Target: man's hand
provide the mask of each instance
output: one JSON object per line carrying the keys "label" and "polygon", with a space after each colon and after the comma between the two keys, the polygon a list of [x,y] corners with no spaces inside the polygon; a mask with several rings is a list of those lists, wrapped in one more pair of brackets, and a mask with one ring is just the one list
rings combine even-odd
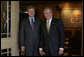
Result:
{"label": "man's hand", "polygon": [[46,55],[44,54],[46,53],[41,50],[39,50],[40,55],[42,56]]}
{"label": "man's hand", "polygon": [[22,56],[25,55],[25,47],[23,45],[21,48],[21,54]]}
{"label": "man's hand", "polygon": [[59,49],[59,55],[61,55],[65,52],[63,50]]}

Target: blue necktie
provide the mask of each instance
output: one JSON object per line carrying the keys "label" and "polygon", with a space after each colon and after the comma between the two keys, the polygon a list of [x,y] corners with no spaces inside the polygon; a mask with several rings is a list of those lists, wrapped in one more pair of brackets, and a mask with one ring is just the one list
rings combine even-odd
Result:
{"label": "blue necktie", "polygon": [[32,31],[34,28],[34,22],[32,18],[30,24],[31,22]]}

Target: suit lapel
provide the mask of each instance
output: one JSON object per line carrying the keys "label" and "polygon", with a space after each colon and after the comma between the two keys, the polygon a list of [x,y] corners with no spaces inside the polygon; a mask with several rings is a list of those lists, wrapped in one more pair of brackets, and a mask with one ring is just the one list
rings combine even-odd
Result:
{"label": "suit lapel", "polygon": [[[29,26],[28,30],[29,28],[32,32],[32,28],[30,23],[29,18],[26,20],[26,26]],[[35,17],[34,27],[34,31],[38,23],[38,21]]]}
{"label": "suit lapel", "polygon": [[49,34],[51,30],[52,31],[53,24],[54,26],[56,22],[54,18],[53,18],[51,22],[50,28],[49,32]]}
{"label": "suit lapel", "polygon": [[49,35],[52,30],[53,24],[54,26],[56,22],[54,18],[53,18],[51,22],[50,29],[49,30],[49,34],[48,34],[47,30],[46,21],[44,24],[45,29],[44,27],[46,34]]}
{"label": "suit lapel", "polygon": [[48,22],[45,22],[44,25],[45,33],[48,34],[47,29],[46,23]]}
{"label": "suit lapel", "polygon": [[49,35],[52,27],[53,25],[53,19],[52,19],[49,31],[49,34],[47,31],[47,25],[46,27],[47,22],[46,21],[44,25],[46,33],[48,35]]}
{"label": "suit lapel", "polygon": [[26,25],[28,29],[28,30],[32,30],[32,28],[28,17],[26,20]]}
{"label": "suit lapel", "polygon": [[38,21],[35,17],[34,28],[35,29],[38,23]]}

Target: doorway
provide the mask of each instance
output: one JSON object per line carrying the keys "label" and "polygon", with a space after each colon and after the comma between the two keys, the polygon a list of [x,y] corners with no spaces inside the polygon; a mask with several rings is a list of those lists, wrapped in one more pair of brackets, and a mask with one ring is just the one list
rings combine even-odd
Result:
{"label": "doorway", "polygon": [[18,56],[19,54],[18,43],[17,45],[18,41],[18,35],[19,21],[19,1],[1,1],[1,56]]}

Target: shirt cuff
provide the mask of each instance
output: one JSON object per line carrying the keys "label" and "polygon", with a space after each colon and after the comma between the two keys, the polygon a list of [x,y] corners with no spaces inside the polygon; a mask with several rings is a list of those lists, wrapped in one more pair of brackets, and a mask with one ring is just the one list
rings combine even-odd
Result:
{"label": "shirt cuff", "polygon": [[44,48],[39,48],[40,51],[44,50],[42,49]]}
{"label": "shirt cuff", "polygon": [[64,48],[60,48],[58,49],[64,50]]}
{"label": "shirt cuff", "polygon": [[21,49],[25,49],[24,45],[23,47],[22,45]]}

